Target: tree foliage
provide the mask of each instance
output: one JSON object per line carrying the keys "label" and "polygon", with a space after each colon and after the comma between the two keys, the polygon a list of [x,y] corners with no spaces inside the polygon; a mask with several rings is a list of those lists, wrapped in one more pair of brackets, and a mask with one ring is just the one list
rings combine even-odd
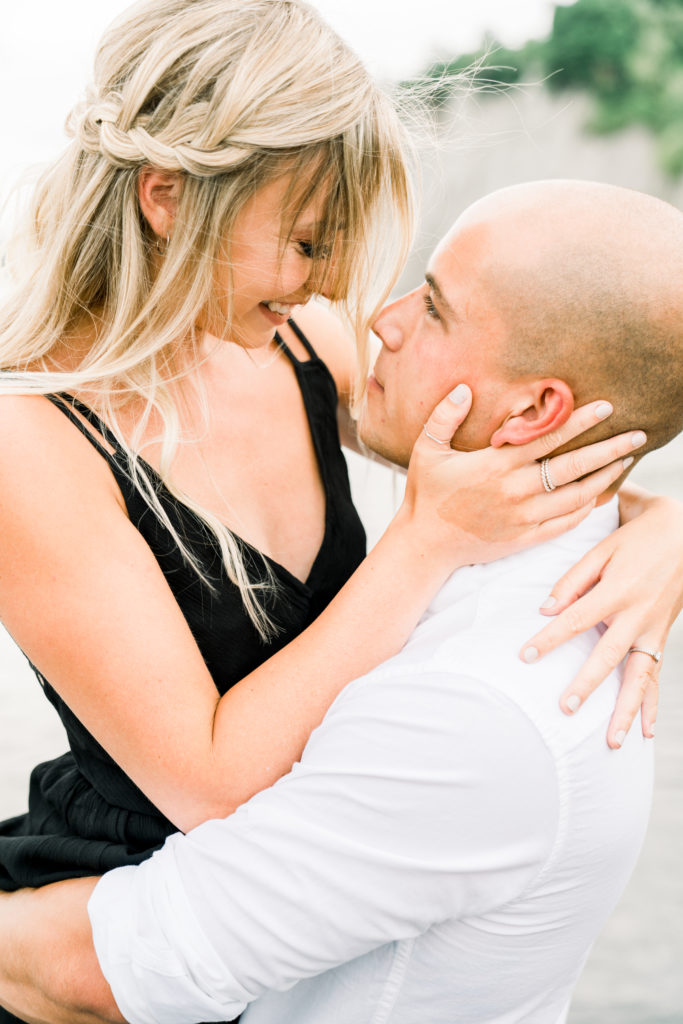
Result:
{"label": "tree foliage", "polygon": [[480,51],[435,64],[427,71],[427,78],[441,85],[435,92],[436,99],[444,100],[453,74],[470,66],[477,81],[495,83],[500,87],[542,76],[553,91],[570,88],[588,91],[594,102],[589,129],[601,133],[616,131],[634,124],[646,126],[655,136],[660,164],[671,176],[683,175],[683,0],[577,0],[570,6],[556,6],[551,36],[543,42],[531,41],[518,50],[507,50],[490,43]]}

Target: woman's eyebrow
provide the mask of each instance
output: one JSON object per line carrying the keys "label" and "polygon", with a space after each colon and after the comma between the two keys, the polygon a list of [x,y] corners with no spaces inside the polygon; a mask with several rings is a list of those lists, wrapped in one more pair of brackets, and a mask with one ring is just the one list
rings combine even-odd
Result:
{"label": "woman's eyebrow", "polygon": [[[326,222],[324,218],[313,218],[294,222],[293,231],[298,232],[304,232],[315,233],[326,227]],[[345,223],[340,223],[335,225],[337,232],[343,232],[346,228]]]}
{"label": "woman's eyebrow", "polygon": [[434,294],[439,304],[447,316],[457,321],[460,319],[451,305],[446,298],[440,286],[432,274],[428,272],[425,275],[425,280],[431,290]]}

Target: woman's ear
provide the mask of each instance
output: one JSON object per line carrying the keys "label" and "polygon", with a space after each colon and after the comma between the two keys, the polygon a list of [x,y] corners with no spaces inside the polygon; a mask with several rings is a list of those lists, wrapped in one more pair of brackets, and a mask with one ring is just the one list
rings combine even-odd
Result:
{"label": "woman's ear", "polygon": [[138,180],[138,195],[141,211],[155,235],[165,238],[171,234],[181,192],[182,183],[181,174],[156,170],[149,165],[145,165],[140,172]]}
{"label": "woman's ear", "polygon": [[524,386],[519,393],[514,410],[508,415],[503,423],[493,434],[490,442],[493,447],[499,447],[505,444],[521,445],[546,434],[562,426],[570,416],[574,408],[574,397],[570,388],[564,381],[557,379],[544,379]]}

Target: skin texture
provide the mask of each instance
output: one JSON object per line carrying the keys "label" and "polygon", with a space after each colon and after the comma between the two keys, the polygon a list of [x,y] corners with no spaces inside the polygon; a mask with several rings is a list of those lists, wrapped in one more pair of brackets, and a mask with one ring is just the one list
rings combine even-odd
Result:
{"label": "skin texture", "polygon": [[[269,301],[293,308],[306,304],[313,294],[326,294],[326,287],[332,288],[333,280],[324,251],[317,250],[313,242],[322,221],[326,197],[323,189],[318,189],[310,202],[291,225],[288,215],[290,178],[285,175],[275,179],[257,192],[241,211],[222,259],[216,267],[216,290],[224,315],[228,315],[228,295],[233,295],[231,325],[231,337],[247,348],[259,348],[272,342],[275,332],[286,323],[287,315],[282,315],[276,323],[263,307]],[[162,240],[171,235],[182,183],[179,175],[160,172],[148,167],[140,175],[138,193],[141,209],[156,235]],[[205,325],[220,337],[223,333],[220,324]],[[288,235],[284,248],[281,240]]]}
{"label": "skin texture", "polygon": [[428,266],[425,284],[387,308],[374,325],[383,345],[371,377],[359,431],[368,445],[405,466],[428,409],[461,380],[474,392],[473,408],[453,444],[465,450],[525,442],[556,429],[578,404],[601,397],[611,400],[616,413],[601,433],[640,427],[649,435],[643,452],[671,438],[683,427],[683,381],[670,371],[683,357],[683,214],[650,196],[590,183],[542,182],[501,190],[469,207],[437,247]]}
{"label": "skin texture", "polygon": [[[380,613],[388,602],[397,618],[393,591],[387,592],[383,567],[390,563],[392,579],[409,574],[415,589],[425,592],[438,576],[431,554],[415,546],[424,533],[407,529],[416,521],[433,532],[436,555],[453,541],[452,508],[458,507],[463,548],[474,562],[511,551],[510,526],[497,515],[503,475],[508,496],[533,493],[536,504],[527,503],[526,514],[532,523],[552,506],[569,527],[577,499],[587,507],[600,494],[611,489],[624,470],[620,458],[634,448],[629,437],[606,445],[618,464],[597,474],[592,492],[583,484],[569,484],[576,474],[597,468],[607,449],[598,447],[577,461],[573,453],[552,460],[553,477],[562,487],[548,496],[540,490],[537,459],[573,441],[580,429],[599,423],[595,404],[571,416],[575,396],[563,379],[527,373],[512,379],[497,367],[509,350],[510,327],[485,286],[491,238],[486,219],[500,216],[495,196],[489,209],[480,207],[469,221],[468,214],[438,248],[428,270],[435,284],[396,302],[379,317],[375,328],[383,343],[361,420],[362,435],[383,454],[410,465],[406,502],[394,524],[403,542],[388,553],[381,543],[368,561],[362,585]],[[81,880],[0,899],[0,997],[8,1007],[31,1021],[78,1022],[121,1019],[95,960],[85,907],[93,880]],[[458,406],[444,396],[463,381],[476,393],[472,414],[458,435],[458,445],[481,450],[492,439],[494,447],[462,457],[424,436],[422,424],[436,437],[449,440],[469,409],[470,390]],[[328,669],[349,659],[348,645],[339,645],[324,614],[301,641],[323,651]],[[301,675],[298,640],[258,675],[272,682],[271,700],[283,675]],[[346,627],[340,637],[362,635],[362,611],[342,593],[336,607]],[[464,484],[450,502],[444,499],[443,477],[461,464]],[[245,323],[260,325],[258,303],[263,300],[255,295],[244,313]],[[258,707],[253,721],[246,720],[246,733],[258,728],[265,711]],[[538,525],[530,532],[538,542],[554,534]],[[544,185],[527,197],[532,207],[545,197]],[[414,471],[421,472],[421,489],[414,488]],[[59,932],[59,957],[54,954],[54,935]],[[404,631],[410,618],[402,617],[398,629]],[[493,509],[489,522],[483,511]],[[457,315],[447,315],[446,303]]]}
{"label": "skin texture", "polygon": [[[556,430],[576,404],[602,396],[611,399],[615,411],[605,426],[597,426],[586,435],[594,440],[614,430],[644,427],[648,437],[633,447],[635,457],[664,443],[683,428],[683,373],[672,371],[683,357],[683,218],[677,210],[647,195],[586,182],[541,182],[503,190],[477,202],[462,215],[431,257],[425,284],[385,309],[374,326],[383,344],[369,383],[359,431],[367,444],[404,466],[422,426],[420,413],[458,381],[468,382],[474,393],[473,409],[452,443],[460,450],[521,443]],[[532,662],[557,647],[559,640],[605,620],[611,626],[560,703],[565,713],[573,713],[634,645],[660,651],[681,602],[662,617],[659,600],[673,582],[670,550],[678,550],[682,519],[678,503],[624,490],[620,509],[631,540],[653,556],[652,536],[663,529],[673,545],[654,560],[648,578],[660,581],[646,604],[641,581],[633,579],[633,557],[619,547],[623,531],[608,540],[555,587],[542,613],[559,617],[529,641],[520,654]],[[643,734],[653,736],[656,715],[658,667],[646,654],[629,656],[624,683],[608,732],[608,745],[618,748],[641,706]],[[611,585],[619,591],[619,612],[613,616],[597,610]],[[649,500],[650,515],[641,523],[635,516]],[[608,498],[625,480],[626,472],[604,494]],[[572,452],[576,441],[555,449]]]}

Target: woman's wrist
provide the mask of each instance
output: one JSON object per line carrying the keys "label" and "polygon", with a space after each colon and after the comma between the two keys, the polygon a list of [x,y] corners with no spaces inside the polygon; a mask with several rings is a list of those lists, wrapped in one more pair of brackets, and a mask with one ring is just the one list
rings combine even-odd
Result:
{"label": "woman's wrist", "polygon": [[391,545],[399,564],[406,573],[410,573],[411,583],[432,584],[437,591],[454,571],[470,562],[465,553],[460,551],[452,527],[439,536],[440,532],[432,526],[428,528],[419,521],[412,508],[404,503],[399,508],[380,541]]}

